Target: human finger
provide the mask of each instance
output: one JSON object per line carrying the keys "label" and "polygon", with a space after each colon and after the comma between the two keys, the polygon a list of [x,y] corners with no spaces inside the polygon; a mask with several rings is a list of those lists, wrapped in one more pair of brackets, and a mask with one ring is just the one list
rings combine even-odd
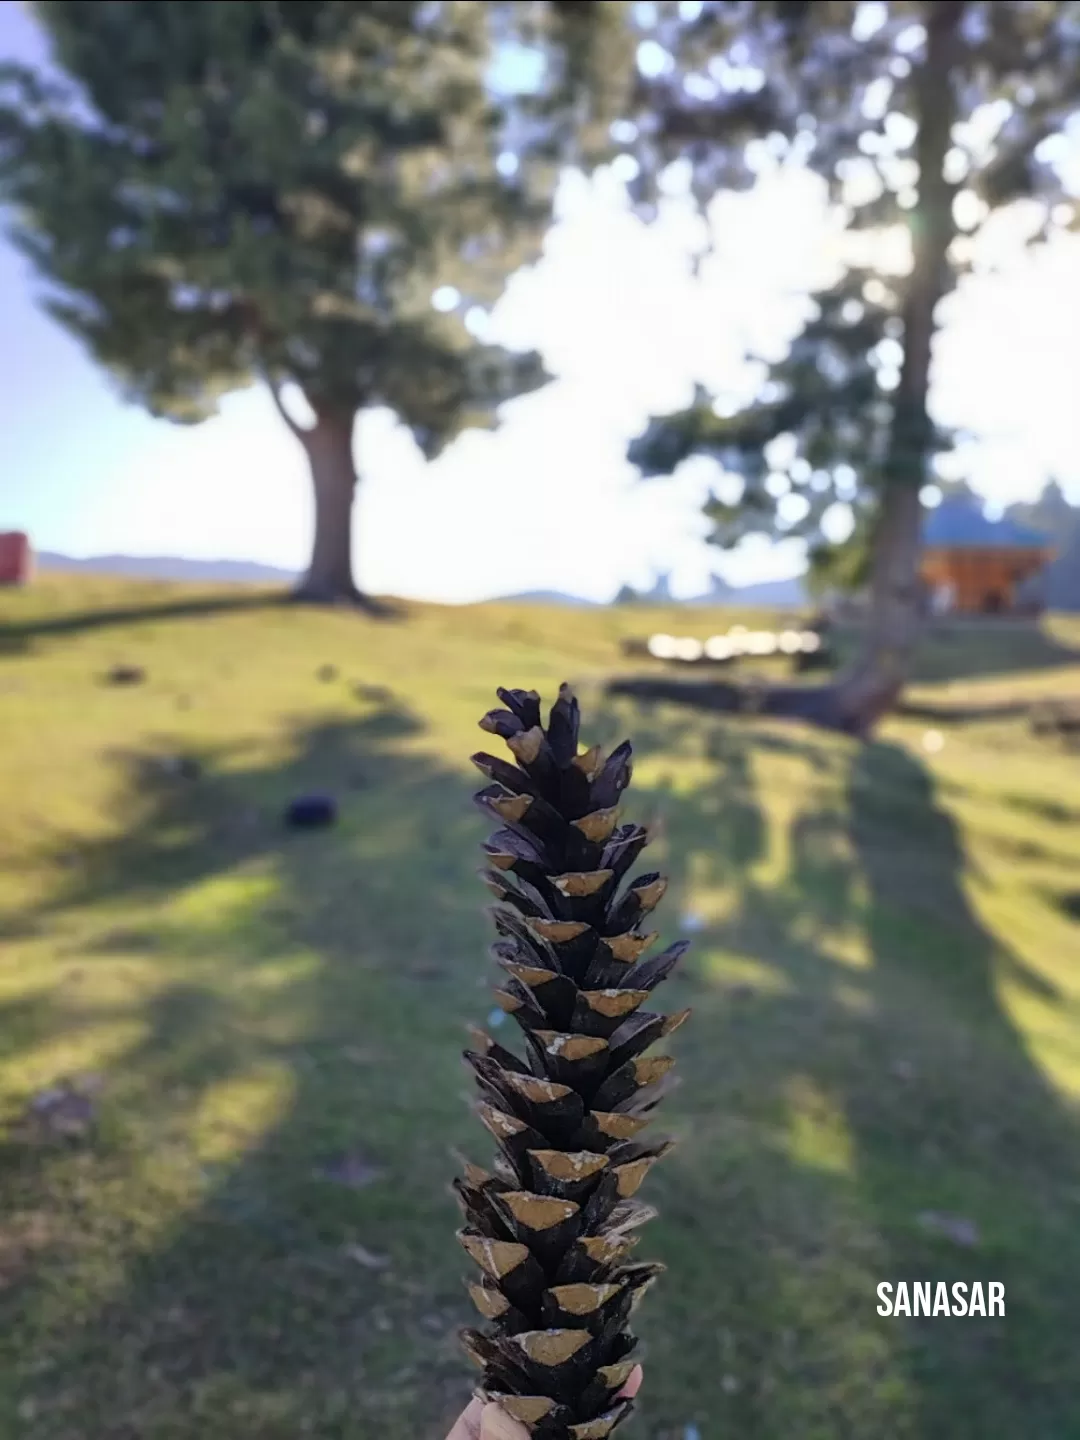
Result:
{"label": "human finger", "polygon": [[632,1399],[638,1392],[643,1381],[643,1370],[640,1364],[635,1366],[620,1392],[618,1398]]}
{"label": "human finger", "polygon": [[489,1403],[483,1407],[479,1440],[529,1440],[529,1433],[525,1426],[514,1419],[496,1404]]}
{"label": "human finger", "polygon": [[[494,1403],[485,1404],[479,1400],[473,1399],[450,1432],[446,1440],[529,1440],[527,1429]],[[632,1399],[638,1392],[644,1379],[641,1365],[636,1365],[619,1393],[619,1398]]]}
{"label": "human finger", "polygon": [[481,1418],[484,1407],[483,1402],[474,1398],[465,1409],[449,1433],[447,1440],[481,1440]]}

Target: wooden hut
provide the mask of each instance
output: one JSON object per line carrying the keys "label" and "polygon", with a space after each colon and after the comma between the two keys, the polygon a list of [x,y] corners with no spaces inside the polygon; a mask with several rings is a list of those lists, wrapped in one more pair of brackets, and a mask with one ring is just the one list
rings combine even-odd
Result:
{"label": "wooden hut", "polygon": [[940,613],[994,615],[1031,613],[1032,601],[1018,595],[1019,588],[1041,571],[1055,552],[1047,536],[1009,519],[989,521],[976,497],[963,494],[948,497],[925,516],[923,534],[922,577],[930,594],[932,607]]}
{"label": "wooden hut", "polygon": [[21,532],[2,532],[0,536],[0,585],[24,585],[29,581],[31,572],[32,554],[28,536]]}

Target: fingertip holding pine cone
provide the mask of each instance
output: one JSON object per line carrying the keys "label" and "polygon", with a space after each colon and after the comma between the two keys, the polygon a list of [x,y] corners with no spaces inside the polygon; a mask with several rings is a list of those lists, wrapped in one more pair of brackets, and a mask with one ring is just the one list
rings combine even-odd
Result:
{"label": "fingertip holding pine cone", "polygon": [[477,1029],[466,1056],[481,1093],[475,1111],[498,1146],[491,1172],[471,1163],[453,1184],[466,1221],[457,1238],[481,1271],[468,1290],[486,1326],[463,1331],[464,1349],[483,1372],[477,1398],[496,1403],[537,1440],[604,1440],[632,1410],[632,1399],[620,1394],[636,1364],[636,1341],[627,1324],[634,1308],[663,1266],[629,1260],[640,1226],[656,1213],[635,1196],[649,1169],[672,1147],[670,1139],[638,1139],[673,1080],[671,1057],[644,1052],[683,1023],[690,1011],[669,1016],[641,1008],[688,946],[681,941],[651,959],[643,956],[657,936],[641,929],[667,887],[655,872],[622,883],[649,839],[644,826],[618,823],[620,798],[631,778],[631,745],[625,741],[604,760],[598,746],[578,754],[579,706],[564,684],[543,728],[537,692],[499,689],[503,706],[482,717],[481,728],[504,739],[517,764],[481,752],[471,758],[491,782],[474,798],[499,826],[484,848],[490,866],[480,874],[497,899],[490,911],[499,937],[491,952],[507,977],[495,992],[496,1003],[522,1028],[525,1059]]}

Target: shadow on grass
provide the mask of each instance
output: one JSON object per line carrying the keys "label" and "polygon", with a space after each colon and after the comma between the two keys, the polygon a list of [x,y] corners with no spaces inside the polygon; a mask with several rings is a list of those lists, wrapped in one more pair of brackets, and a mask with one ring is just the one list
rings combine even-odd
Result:
{"label": "shadow on grass", "polygon": [[[868,1095],[848,1097],[847,1109],[862,1160],[862,1183],[900,1262],[895,1273],[955,1280],[1003,1280],[1008,1298],[1006,1319],[950,1319],[911,1325],[909,1369],[920,1394],[920,1436],[1066,1435],[1080,1429],[1080,1403],[1070,1377],[1069,1334],[1080,1270],[1074,1211],[1080,1175],[1080,1129],[1076,1112],[1050,1083],[1006,1006],[1012,997],[1053,1007],[1062,1001],[1057,988],[983,927],[968,898],[971,884],[986,884],[966,860],[957,824],[937,800],[934,779],[910,752],[883,744],[860,755],[849,779],[849,833],[868,899],[866,933],[875,967],[879,1044],[902,1076],[897,1102],[881,1111]],[[974,1220],[980,1235],[977,1249],[966,1255],[948,1240],[911,1230],[918,1213],[943,1209]]]}
{"label": "shadow on grass", "polygon": [[[0,1175],[12,1215],[45,1213],[50,1241],[0,1302],[0,1362],[27,1390],[18,1430],[30,1440],[283,1440],[305,1434],[337,1440],[437,1440],[468,1385],[453,1331],[465,1317],[445,1146],[458,1141],[480,1158],[489,1147],[460,1102],[459,1022],[485,1011],[482,920],[469,781],[423,754],[417,719],[391,701],[366,719],[298,731],[286,762],[244,769],[238,755],[208,756],[202,781],[167,777],[139,756],[121,759],[120,834],[78,851],[66,883],[27,923],[60,923],[86,910],[101,916],[97,940],[78,966],[133,964],[132,997],[115,1001],[115,1018],[134,1025],[109,1069],[100,1136],[86,1151],[5,1151]],[[640,1312],[649,1351],[641,1435],[680,1437],[686,1424],[751,1440],[1011,1440],[1018,1434],[1059,1438],[1079,1430],[1069,1320],[1080,1267],[1075,1230],[1077,1127],[1035,1065],[998,998],[1003,976],[1050,994],[981,925],[966,899],[960,838],[919,763],[891,746],[851,747],[621,706],[603,712],[588,739],[631,736],[644,758],[697,757],[707,778],[687,792],[674,775],[635,789],[630,812],[666,815],[660,861],[673,879],[667,927],[708,891],[717,900],[669,1003],[696,1005],[677,1046],[686,1085],[666,1108],[684,1143],[648,1183],[662,1214],[643,1246],[671,1266]],[[883,1320],[874,1313],[879,1279],[1004,1279],[1008,1320]],[[353,780],[337,830],[297,836],[279,828],[280,807],[296,789],[337,786]],[[16,1017],[28,1048],[85,1019],[75,996]],[[759,791],[764,762],[809,774],[784,828]],[[976,1222],[981,1245],[965,1252],[919,1227],[921,1212],[955,1212]],[[355,1189],[319,1178],[323,1166],[345,1154],[368,1182]]]}
{"label": "shadow on grass", "polygon": [[[130,995],[85,1014],[77,988],[14,1017],[26,1051],[60,1041],[82,1024],[118,1024],[127,1038],[107,1068],[99,1133],[88,1146],[0,1149],[0,1179],[9,1215],[45,1214],[55,1239],[16,1287],[0,1294],[0,1369],[25,1389],[19,1434],[47,1437],[287,1437],[307,1434],[413,1436],[458,1405],[469,1384],[454,1333],[467,1317],[446,1146],[482,1140],[460,1101],[463,1021],[483,1015],[483,921],[474,874],[479,828],[468,800],[468,780],[406,750],[422,733],[414,717],[391,703],[361,722],[324,725],[295,734],[292,758],[279,767],[217,770],[210,754],[202,781],[168,777],[143,757],[124,759],[116,810],[124,828],[76,853],[65,884],[30,922],[62,923],[85,911],[106,916],[90,949],[71,958],[79,970],[135,968]],[[282,829],[281,807],[300,788],[339,788],[347,777],[338,829],[301,835]],[[322,1178],[345,1157],[361,1189]]]}
{"label": "shadow on grass", "polygon": [[957,622],[939,622],[929,627],[918,649],[912,679],[913,683],[976,679],[981,677],[1006,676],[1043,670],[1050,671],[1080,663],[1080,650],[1053,634],[1048,625],[1037,619],[998,621],[988,618]]}
{"label": "shadow on grass", "polygon": [[[717,765],[713,781],[671,800],[668,839],[677,907],[693,908],[693,894],[713,894],[720,917],[697,937],[690,976],[696,1015],[678,1044],[685,1086],[672,1105],[685,1142],[651,1183],[662,1217],[656,1228],[670,1274],[641,1318],[652,1347],[644,1407],[655,1434],[679,1434],[674,1422],[757,1440],[873,1435],[881,1440],[1003,1440],[1020,1433],[1054,1436],[1080,1432],[1067,1336],[1080,1265],[1073,1215],[1080,1173],[1077,1118],[1047,1081],[1002,1002],[1004,987],[1055,1006],[1058,992],[985,929],[968,900],[964,847],[931,777],[913,756],[893,745],[849,746],[772,732],[623,708],[620,729],[638,736],[640,750],[697,747]],[[886,1319],[875,1314],[879,1280],[1004,1280],[1008,1318]],[[805,766],[801,793],[789,822],[761,814],[760,759],[766,754]],[[972,1221],[979,1241],[969,1250],[941,1233],[939,1215]],[[785,798],[773,779],[769,807]]]}
{"label": "shadow on grass", "polygon": [[294,603],[289,591],[240,592],[232,594],[218,594],[139,605],[113,606],[34,617],[25,621],[10,621],[0,625],[0,655],[24,653],[31,649],[35,641],[51,637],[72,635],[119,625],[128,625],[174,619],[186,619],[238,611],[278,608]]}

